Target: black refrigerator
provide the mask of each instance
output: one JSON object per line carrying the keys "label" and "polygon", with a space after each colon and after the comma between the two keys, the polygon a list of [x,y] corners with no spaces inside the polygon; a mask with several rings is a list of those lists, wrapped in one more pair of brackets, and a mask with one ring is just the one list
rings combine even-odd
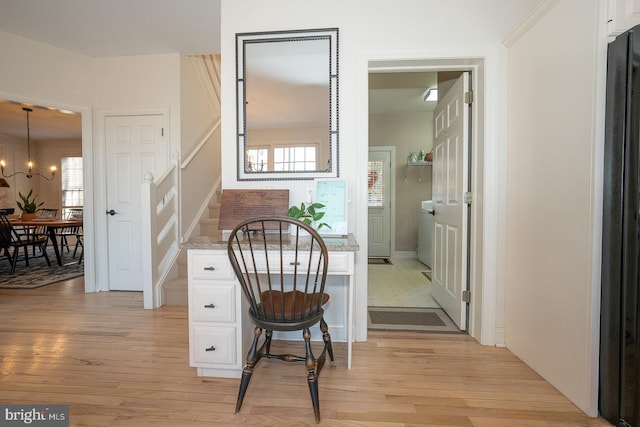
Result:
{"label": "black refrigerator", "polygon": [[604,168],[601,302],[599,404],[600,414],[616,426],[640,426],[640,312],[639,262],[640,258],[640,174],[640,25],[618,36],[608,47]]}

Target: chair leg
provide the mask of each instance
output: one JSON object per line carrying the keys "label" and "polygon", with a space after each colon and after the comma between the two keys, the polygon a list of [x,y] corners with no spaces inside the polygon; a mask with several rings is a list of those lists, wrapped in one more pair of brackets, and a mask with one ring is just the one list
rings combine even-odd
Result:
{"label": "chair leg", "polygon": [[308,373],[307,377],[316,423],[320,423],[319,393],[318,392],[318,375],[316,371],[316,360],[312,353],[311,344],[311,334],[309,329],[305,328],[303,332],[303,337],[305,342],[306,352],[306,357],[305,362]]}
{"label": "chair leg", "polygon": [[235,413],[239,413],[253,372],[253,369],[260,357],[258,351],[257,352],[259,338],[262,334],[262,329],[258,327],[255,327],[254,332],[254,338],[251,346],[248,352],[246,363],[243,369],[239,391],[237,400]]}
{"label": "chair leg", "polygon": [[323,335],[323,340],[331,361],[334,361],[334,358],[332,346],[330,334],[328,332],[328,327],[323,317],[320,322],[320,329]]}
{"label": "chair leg", "polygon": [[11,266],[10,274],[13,275],[16,267],[19,254],[19,248],[15,248],[12,259]]}
{"label": "chair leg", "polygon": [[270,352],[270,348],[272,340],[273,331],[269,330],[268,329],[265,333],[265,341],[264,345],[265,353],[269,354]]}
{"label": "chair leg", "polygon": [[46,241],[42,246],[42,255],[45,259],[49,268],[51,265],[51,263],[46,250]]}

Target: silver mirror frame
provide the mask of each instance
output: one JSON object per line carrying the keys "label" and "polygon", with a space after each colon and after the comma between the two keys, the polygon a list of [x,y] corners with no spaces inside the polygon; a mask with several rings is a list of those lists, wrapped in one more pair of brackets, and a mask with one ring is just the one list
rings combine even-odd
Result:
{"label": "silver mirror frame", "polygon": [[[236,123],[237,131],[237,181],[286,180],[309,180],[317,178],[339,178],[339,151],[338,72],[338,45],[338,28],[241,33],[236,33],[236,89],[237,119]],[[245,81],[246,71],[245,67],[246,53],[245,46],[250,43],[269,43],[287,41],[295,41],[318,40],[326,38],[329,42],[329,62],[328,66],[329,74],[329,164],[326,170],[281,172],[277,171],[249,171],[246,162],[247,135],[246,112],[246,88]]]}

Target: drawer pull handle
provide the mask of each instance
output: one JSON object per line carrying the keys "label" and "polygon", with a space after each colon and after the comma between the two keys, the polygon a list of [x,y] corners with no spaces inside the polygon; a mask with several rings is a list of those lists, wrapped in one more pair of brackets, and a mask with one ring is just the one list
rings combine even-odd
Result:
{"label": "drawer pull handle", "polygon": [[215,271],[215,267],[211,266],[212,267],[204,267],[204,270],[207,271]]}
{"label": "drawer pull handle", "polygon": [[205,351],[215,351],[216,349],[213,345],[210,347],[205,349]]}
{"label": "drawer pull handle", "polygon": [[208,304],[203,307],[205,308],[215,308],[215,306],[212,302],[211,304]]}
{"label": "drawer pull handle", "polygon": [[289,264],[293,266],[294,265],[300,265],[300,262],[290,262]]}

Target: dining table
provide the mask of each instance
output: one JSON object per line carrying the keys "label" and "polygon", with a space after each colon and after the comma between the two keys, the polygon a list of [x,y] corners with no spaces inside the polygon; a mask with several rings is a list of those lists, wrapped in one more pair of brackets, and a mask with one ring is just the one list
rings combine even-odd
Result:
{"label": "dining table", "polygon": [[69,227],[82,227],[83,223],[83,219],[79,218],[69,219],[45,218],[37,218],[30,220],[23,220],[19,218],[9,218],[10,222],[13,226],[20,226],[28,228],[45,226],[55,254],[58,265],[62,267],[62,258],[60,245],[57,238],[57,230]]}

